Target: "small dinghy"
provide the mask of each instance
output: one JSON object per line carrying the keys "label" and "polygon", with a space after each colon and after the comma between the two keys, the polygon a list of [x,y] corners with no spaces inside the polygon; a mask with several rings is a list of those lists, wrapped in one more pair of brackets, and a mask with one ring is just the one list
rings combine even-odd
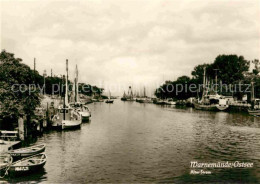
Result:
{"label": "small dinghy", "polygon": [[36,154],[41,153],[45,151],[45,145],[43,144],[39,144],[41,145],[37,145],[29,147],[17,149],[8,151],[8,152],[11,156],[15,158],[26,157],[31,156]]}
{"label": "small dinghy", "polygon": [[16,174],[22,174],[24,173],[36,171],[42,169],[45,164],[47,159],[46,160],[46,155],[43,153],[39,153],[41,154],[33,155],[34,156],[24,158],[11,164],[11,165],[8,171],[11,175]]}
{"label": "small dinghy", "polygon": [[111,99],[109,99],[104,102],[106,103],[113,103],[115,101]]}

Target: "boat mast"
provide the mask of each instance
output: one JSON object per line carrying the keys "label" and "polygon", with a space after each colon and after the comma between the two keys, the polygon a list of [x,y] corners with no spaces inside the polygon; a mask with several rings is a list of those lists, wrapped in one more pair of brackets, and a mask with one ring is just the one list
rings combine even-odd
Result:
{"label": "boat mast", "polygon": [[[65,96],[64,94],[63,101],[63,120],[65,120],[65,106],[66,108],[65,101]],[[65,75],[63,75],[62,79],[62,83],[64,83],[65,79]],[[62,87],[63,89],[63,84]]]}
{"label": "boat mast", "polygon": [[217,94],[217,88],[218,90],[217,86],[218,82],[217,84],[218,77],[217,79],[217,71],[220,69],[214,69],[216,73],[215,76],[215,84],[216,86],[215,91],[216,89],[215,93]]}
{"label": "boat mast", "polygon": [[75,85],[75,100],[74,98],[75,102],[77,102],[79,101],[78,94],[78,69],[76,64],[75,75],[74,83]]}
{"label": "boat mast", "polygon": [[68,96],[68,59],[66,59],[66,83],[65,96],[65,106],[68,106],[69,105]]}
{"label": "boat mast", "polygon": [[206,67],[204,67],[203,80],[203,92],[202,97],[203,99],[205,95],[205,91],[206,85],[205,87],[206,81]]}

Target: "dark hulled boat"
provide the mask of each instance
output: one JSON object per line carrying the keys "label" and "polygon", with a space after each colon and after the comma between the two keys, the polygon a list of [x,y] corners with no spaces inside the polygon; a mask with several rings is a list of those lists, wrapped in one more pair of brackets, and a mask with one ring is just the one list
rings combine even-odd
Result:
{"label": "dark hulled boat", "polygon": [[43,153],[39,153],[41,154],[33,155],[34,156],[24,158],[11,164],[9,170],[10,175],[16,175],[28,173],[37,171],[38,170],[42,169],[45,164],[47,159],[45,154]]}

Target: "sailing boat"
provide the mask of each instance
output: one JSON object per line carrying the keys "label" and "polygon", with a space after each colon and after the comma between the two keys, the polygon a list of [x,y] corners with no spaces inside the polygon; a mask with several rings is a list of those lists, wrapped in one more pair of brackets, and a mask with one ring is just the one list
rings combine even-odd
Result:
{"label": "sailing boat", "polygon": [[208,87],[209,83],[206,78],[206,69],[204,66],[203,83],[203,91],[202,98],[199,102],[199,100],[196,102],[194,104],[195,109],[202,110],[212,111],[216,111],[217,109],[216,105],[219,103],[219,98],[220,96],[216,94],[214,95],[209,95],[208,92]]}
{"label": "sailing boat", "polygon": [[76,64],[75,75],[73,89],[73,91],[72,91],[74,95],[73,96],[73,101],[75,101],[70,104],[71,108],[72,107],[77,111],[78,111],[81,116],[82,120],[82,122],[84,121],[88,121],[91,116],[91,113],[89,109],[86,104],[81,103],[79,99],[78,82],[78,68]]}
{"label": "sailing boat", "polygon": [[128,93],[128,95],[126,95],[125,90],[123,96],[121,99],[123,101],[134,101],[133,94],[131,87],[132,86],[129,86]]}
{"label": "sailing boat", "polygon": [[143,103],[148,103],[149,101],[146,95],[146,91],[144,86],[144,90],[143,97],[141,97],[137,99],[136,98],[136,102]]}
{"label": "sailing boat", "polygon": [[111,99],[111,94],[109,90],[109,99],[108,99],[104,102],[109,103],[113,103],[115,101]]}
{"label": "sailing boat", "polygon": [[79,128],[81,124],[81,116],[78,111],[73,108],[69,105],[68,94],[68,60],[66,60],[66,72],[67,76],[66,77],[65,94],[63,102],[63,106],[59,106],[57,114],[53,117],[53,121],[59,126],[61,126],[62,129],[66,129]]}
{"label": "sailing boat", "polygon": [[125,91],[124,92],[123,97],[120,99],[123,101],[127,101],[127,97]]}

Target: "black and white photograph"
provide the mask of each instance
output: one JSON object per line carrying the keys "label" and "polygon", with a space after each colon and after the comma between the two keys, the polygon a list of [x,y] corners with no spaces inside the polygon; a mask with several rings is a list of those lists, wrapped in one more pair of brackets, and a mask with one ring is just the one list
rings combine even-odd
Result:
{"label": "black and white photograph", "polygon": [[260,184],[260,0],[0,0],[0,183],[33,183],[60,184],[117,183],[129,184],[150,183],[189,184]]}

